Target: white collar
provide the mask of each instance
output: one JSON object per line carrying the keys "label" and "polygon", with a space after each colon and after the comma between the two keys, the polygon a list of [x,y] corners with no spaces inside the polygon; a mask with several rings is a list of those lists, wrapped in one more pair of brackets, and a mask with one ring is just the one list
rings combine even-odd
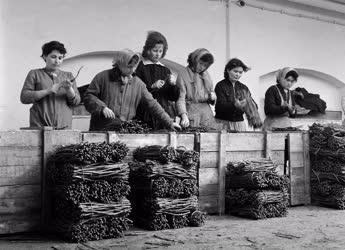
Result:
{"label": "white collar", "polygon": [[166,66],[159,61],[155,63],[150,60],[146,59],[143,59],[142,61],[144,65],[156,64],[157,65],[164,66],[164,67]]}

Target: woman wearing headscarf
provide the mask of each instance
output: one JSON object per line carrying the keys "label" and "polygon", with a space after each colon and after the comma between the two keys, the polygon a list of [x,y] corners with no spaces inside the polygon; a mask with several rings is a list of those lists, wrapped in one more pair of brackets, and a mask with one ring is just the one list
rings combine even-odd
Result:
{"label": "woman wearing headscarf", "polygon": [[136,110],[140,102],[144,102],[154,117],[161,121],[164,126],[169,129],[180,128],[180,126],[174,122],[148,91],[145,84],[137,77],[132,75],[134,72],[139,62],[139,55],[129,50],[124,50],[114,52],[113,68],[101,72],[96,75],[92,81],[85,94],[84,103],[87,110],[91,113],[90,130],[103,130],[112,121],[128,121],[134,118],[136,114]]}
{"label": "woman wearing headscarf", "polygon": [[212,110],[208,104],[214,105],[216,98],[216,96],[213,90],[213,84],[207,70],[213,63],[214,61],[213,55],[206,49],[200,48],[189,54],[187,62],[188,62],[188,66],[183,71],[178,74],[177,83],[180,93],[176,105],[178,114],[181,118],[181,127],[202,127],[215,128],[216,125]]}
{"label": "woman wearing headscarf", "polygon": [[272,86],[267,89],[265,96],[265,102],[264,109],[266,116],[263,129],[266,130],[272,130],[272,128],[282,128],[291,127],[291,122],[289,118],[296,114],[295,101],[290,89],[297,81],[298,77],[298,72],[293,68],[287,67],[278,71],[277,78],[276,80],[277,84]]}

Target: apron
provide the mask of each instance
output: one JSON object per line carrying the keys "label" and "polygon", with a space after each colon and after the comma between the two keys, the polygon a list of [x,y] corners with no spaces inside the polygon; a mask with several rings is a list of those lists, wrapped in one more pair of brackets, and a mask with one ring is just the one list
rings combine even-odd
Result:
{"label": "apron", "polygon": [[[285,112],[284,114],[277,116],[268,116],[266,117],[263,125],[263,130],[265,131],[269,131],[273,129],[271,128],[282,128],[291,127],[291,121],[289,117],[289,112]],[[277,88],[279,95],[281,99],[281,105],[283,105],[284,101],[283,97],[278,87],[276,85],[275,87]],[[290,105],[292,104],[291,95],[290,91],[289,90],[288,97],[288,102]]]}

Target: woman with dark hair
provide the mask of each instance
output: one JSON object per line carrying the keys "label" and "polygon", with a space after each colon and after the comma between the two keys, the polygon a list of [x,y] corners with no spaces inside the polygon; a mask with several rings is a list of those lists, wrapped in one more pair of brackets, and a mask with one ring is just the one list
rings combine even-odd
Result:
{"label": "woman with dark hair", "polygon": [[[170,117],[175,118],[174,106],[179,94],[176,84],[176,78],[164,64],[160,62],[160,59],[164,57],[168,48],[168,45],[165,37],[160,33],[156,31],[150,31],[148,34],[143,50],[142,55],[143,59],[140,62],[136,70],[136,76],[140,78],[145,83],[148,90],[169,115]],[[139,105],[136,118],[142,120],[154,129],[160,129],[165,128],[163,124],[153,117],[146,107],[144,103]]]}
{"label": "woman with dark hair", "polygon": [[232,131],[245,131],[247,130],[243,115],[247,106],[251,107],[249,105],[253,106],[253,110],[257,109],[255,102],[251,99],[251,94],[247,86],[240,82],[239,80],[244,72],[247,72],[250,68],[237,58],[232,58],[226,65],[224,71],[224,79],[216,84],[215,91],[217,96],[217,100],[215,108],[216,114],[216,118],[221,120],[223,124],[223,128]]}
{"label": "woman with dark hair", "polygon": [[46,64],[44,68],[34,69],[29,72],[26,78],[21,92],[20,99],[23,104],[33,104],[30,110],[30,127],[37,127],[50,126],[56,129],[71,129],[72,125],[72,107],[80,103],[80,96],[72,73],[60,70],[60,67],[64,59],[66,52],[66,50],[63,44],[57,41],[51,41],[42,46],[42,57]]}
{"label": "woman with dark hair", "polygon": [[188,66],[181,72],[179,74],[177,78],[177,84],[180,92],[179,97],[176,103],[178,114],[181,118],[181,126],[186,127],[190,126],[193,127],[203,127],[216,128],[214,116],[209,104],[213,105],[216,99],[216,96],[213,90],[213,84],[207,70],[213,63],[214,61],[213,55],[207,50],[203,48],[200,48],[189,54],[187,62],[188,62]]}
{"label": "woman with dark hair", "polygon": [[264,130],[270,130],[273,128],[280,128],[291,127],[291,122],[289,117],[293,117],[296,113],[295,102],[294,97],[289,89],[297,82],[298,76],[298,72],[293,68],[286,67],[278,71],[277,78],[276,80],[277,84],[270,86],[266,92],[265,97],[265,104],[264,109],[266,116],[264,123]]}

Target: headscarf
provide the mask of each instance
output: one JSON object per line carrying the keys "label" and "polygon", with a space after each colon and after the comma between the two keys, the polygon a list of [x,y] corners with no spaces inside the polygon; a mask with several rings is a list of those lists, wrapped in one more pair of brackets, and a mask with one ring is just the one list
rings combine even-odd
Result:
{"label": "headscarf", "polygon": [[[131,75],[134,71],[138,64],[140,59],[139,54],[135,53],[132,51],[128,49],[124,49],[126,50],[116,51],[114,52],[113,65],[113,67],[117,67],[122,72],[120,73],[124,76],[130,77]],[[134,65],[133,70],[128,69],[128,65],[132,58],[135,58],[133,57],[137,57],[137,62],[135,66]]]}
{"label": "headscarf", "polygon": [[287,74],[292,71],[296,72],[297,75],[299,75],[297,70],[293,68],[289,67],[285,67],[285,68],[280,69],[277,74],[277,82],[279,83],[283,80],[285,79]]}
{"label": "headscarf", "polygon": [[[206,68],[205,71],[201,73],[196,73],[194,72],[193,80],[196,84],[194,85],[199,86],[201,85],[196,82],[198,82],[202,81],[203,85],[207,91],[207,92],[211,92],[213,87],[213,84],[211,79],[208,73]],[[188,57],[188,67],[193,71],[198,62],[200,58],[206,54],[210,54],[212,57],[212,55],[207,49],[203,48],[199,48],[192,52]],[[199,89],[195,88],[195,97],[199,97]]]}

